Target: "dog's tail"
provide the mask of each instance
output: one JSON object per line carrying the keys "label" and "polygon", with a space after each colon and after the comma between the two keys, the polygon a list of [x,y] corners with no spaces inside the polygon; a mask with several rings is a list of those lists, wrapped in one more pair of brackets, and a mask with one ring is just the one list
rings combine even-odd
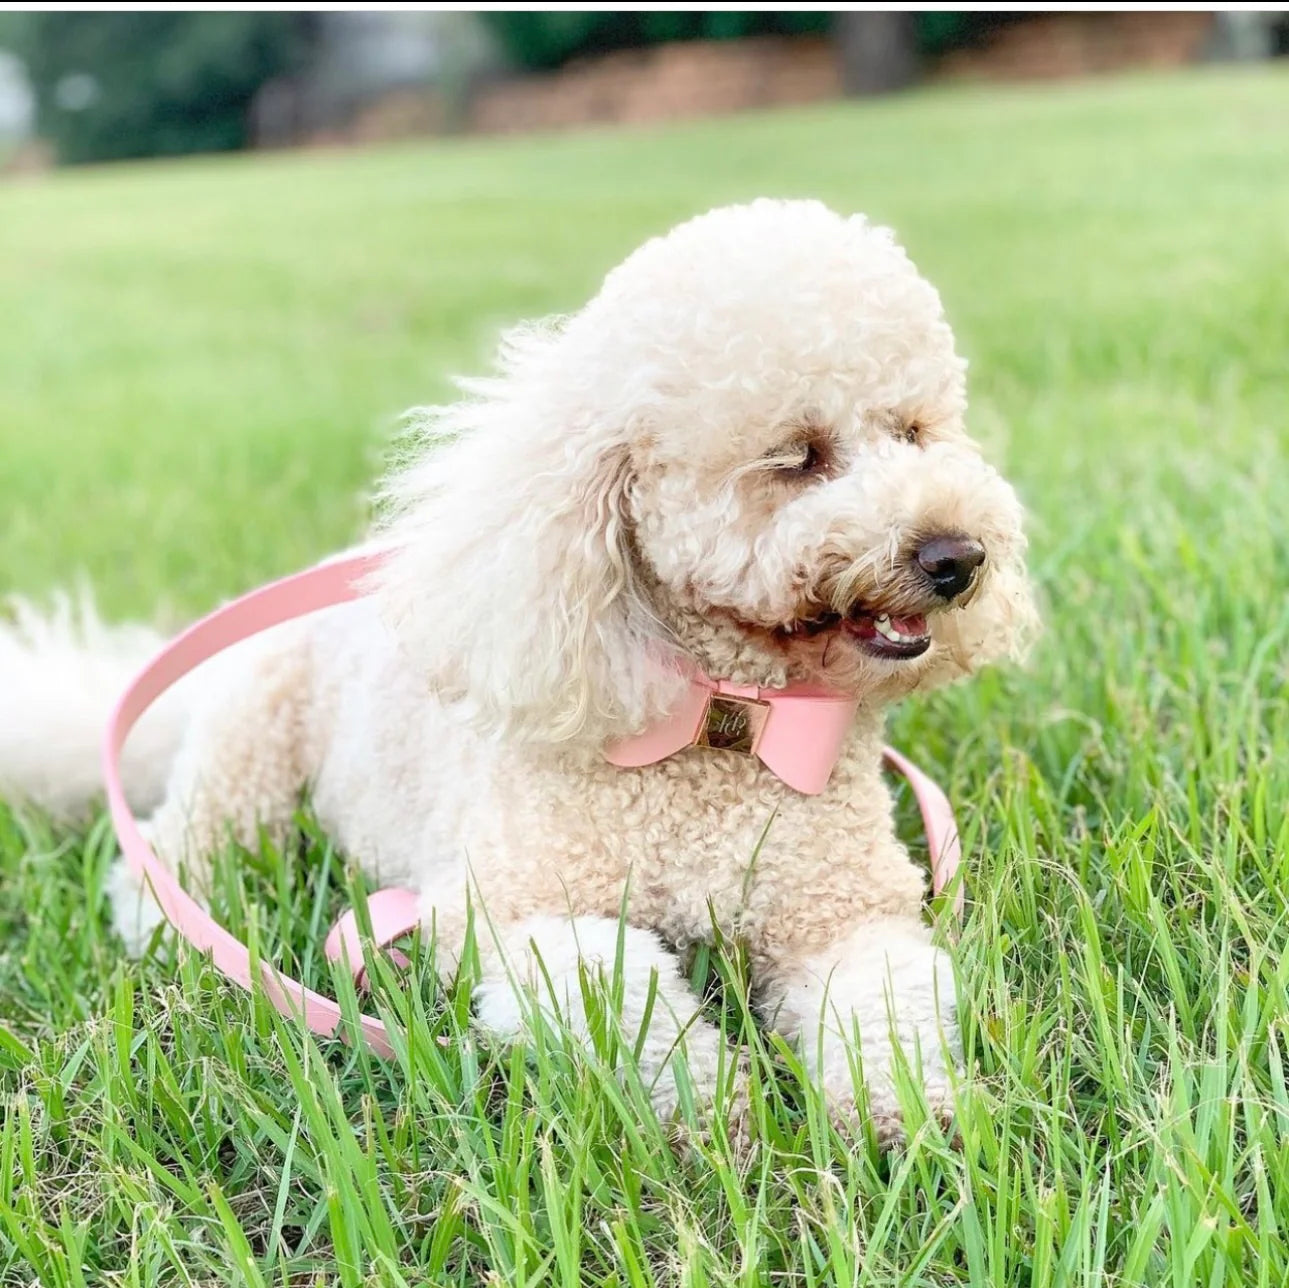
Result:
{"label": "dog's tail", "polygon": [[[101,790],[100,742],[111,709],[136,671],[160,648],[163,639],[150,628],[135,625],[111,626],[103,624],[88,594],[56,596],[48,612],[18,598],[7,600],[8,611],[0,622],[0,800],[30,802],[60,819],[83,818]],[[137,724],[122,759],[123,784],[133,809],[147,813],[159,802],[183,729],[186,704],[180,689],[164,696]]]}

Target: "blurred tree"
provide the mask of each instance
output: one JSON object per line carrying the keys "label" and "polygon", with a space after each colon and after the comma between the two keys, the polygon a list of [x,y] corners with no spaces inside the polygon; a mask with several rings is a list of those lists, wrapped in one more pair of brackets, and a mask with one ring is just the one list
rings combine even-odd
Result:
{"label": "blurred tree", "polygon": [[922,52],[933,55],[958,47],[969,42],[997,24],[999,16],[981,12],[922,11],[916,15],[918,44]]}
{"label": "blurred tree", "polygon": [[890,11],[862,8],[837,13],[835,35],[841,62],[843,84],[847,93],[852,95],[884,93],[903,88],[913,83],[920,74],[918,15],[907,11]]}
{"label": "blurred tree", "polygon": [[767,34],[825,34],[830,28],[830,14],[811,11],[656,11],[642,12],[538,11],[506,12],[480,10],[480,15],[514,63],[532,70],[556,68],[574,57],[606,52],[614,49],[682,40],[727,40]]}
{"label": "blurred tree", "polygon": [[292,68],[309,43],[310,19],[306,14],[278,12],[171,12],[142,10],[132,12],[44,11],[24,13],[8,34],[11,46],[23,60],[37,100],[36,132],[54,144],[61,162],[80,162],[234,149],[246,144],[248,106],[262,83]]}
{"label": "blurred tree", "polygon": [[832,13],[803,10],[773,11],[685,11],[638,12],[536,11],[515,12],[481,11],[479,15],[513,63],[530,71],[556,68],[574,58],[622,48],[674,41],[736,39],[759,35],[831,34],[837,42],[846,80],[852,93],[897,88],[916,77],[921,55],[934,56],[978,39],[1011,15],[980,12],[924,11],[912,14],[895,14],[871,10],[851,10]]}

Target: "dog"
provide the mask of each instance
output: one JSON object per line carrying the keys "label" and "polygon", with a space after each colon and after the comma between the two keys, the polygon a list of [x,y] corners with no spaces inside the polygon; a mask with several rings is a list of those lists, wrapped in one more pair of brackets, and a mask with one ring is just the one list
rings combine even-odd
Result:
{"label": "dog", "polygon": [[[422,412],[419,444],[386,484],[375,539],[388,553],[365,598],[284,626],[219,658],[153,713],[126,759],[126,785],[154,849],[200,890],[216,850],[285,834],[306,786],[319,821],[345,853],[381,882],[415,888],[445,971],[455,970],[471,910],[484,912],[475,1013],[484,1031],[517,1038],[531,1018],[529,987],[585,1031],[580,973],[589,964],[621,965],[620,1016],[660,1114],[678,1110],[677,1052],[698,1097],[711,1099],[730,1053],[684,981],[679,953],[719,932],[743,943],[763,1021],[799,1046],[804,1065],[842,1119],[856,1116],[855,1055],[860,1057],[873,1129],[885,1141],[900,1133],[894,1071],[902,1053],[919,1064],[928,1105],[947,1117],[960,1054],[951,963],[923,923],[924,876],[897,838],[880,761],[886,708],[1022,650],[1035,623],[1020,502],[965,432],[965,371],[939,298],[888,230],[809,201],[761,200],[705,213],[644,244],[612,272],[580,313],[506,333],[491,377],[462,382],[459,401]],[[0,638],[10,715],[0,736],[0,789],[63,812],[83,807],[95,788],[93,749],[107,709],[151,638],[88,624],[88,638],[72,638],[74,613],[46,622],[25,609]],[[754,757],[696,746],[637,769],[609,764],[604,748],[664,720],[693,672],[744,686],[820,685],[857,698],[856,715],[823,791],[794,791]],[[113,878],[118,922],[128,939],[147,935],[146,906],[124,867]]]}

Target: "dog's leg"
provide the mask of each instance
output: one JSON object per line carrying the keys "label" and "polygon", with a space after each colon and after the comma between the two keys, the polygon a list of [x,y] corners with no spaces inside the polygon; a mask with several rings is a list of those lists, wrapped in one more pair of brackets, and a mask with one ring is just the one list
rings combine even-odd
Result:
{"label": "dog's leg", "polygon": [[[476,1015],[481,1027],[502,1039],[516,1039],[528,1028],[538,1007],[545,1016],[557,1015],[578,1037],[589,1040],[590,1028],[582,979],[604,978],[606,1000],[620,993],[616,1019],[625,1042],[639,1049],[637,1068],[659,1114],[665,1118],[674,1114],[680,1102],[678,1054],[683,1062],[696,1104],[706,1108],[715,1099],[722,1067],[735,1058],[717,1027],[697,1015],[698,1001],[681,974],[679,961],[652,932],[621,924],[615,919],[592,916],[565,917],[544,915],[499,928],[481,926],[476,930],[482,971],[476,994]],[[620,952],[621,977],[614,978]]]}
{"label": "dog's leg", "polygon": [[[208,893],[211,860],[229,841],[248,848],[258,845],[261,829],[275,845],[285,840],[307,777],[308,656],[297,647],[279,647],[246,656],[244,665],[229,673],[227,682],[211,688],[195,707],[160,806],[140,828],[157,855],[173,870],[182,868],[189,891],[201,898]],[[132,955],[140,954],[163,915],[123,859],[118,859],[106,884],[115,926]]]}
{"label": "dog's leg", "polygon": [[906,1059],[914,1080],[923,1086],[929,1111],[946,1122],[952,1111],[952,1076],[961,1055],[955,1011],[955,987],[950,957],[930,943],[930,932],[917,917],[891,917],[864,922],[822,953],[779,960],[758,982],[770,1026],[798,1042],[805,1067],[823,1088],[839,1121],[855,1119],[855,1065],[860,1065],[876,1136],[884,1145],[898,1139],[902,1129],[894,1079],[896,1061]]}

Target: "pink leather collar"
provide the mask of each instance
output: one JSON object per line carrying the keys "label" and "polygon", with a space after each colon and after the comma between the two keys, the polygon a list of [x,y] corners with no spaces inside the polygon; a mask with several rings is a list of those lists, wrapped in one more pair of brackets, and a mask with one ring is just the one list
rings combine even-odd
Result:
{"label": "pink leather collar", "polygon": [[[210,951],[214,966],[243,988],[259,986],[282,1015],[301,1019],[316,1035],[332,1036],[342,1029],[343,1013],[336,1002],[309,989],[262,960],[253,964],[247,947],[217,923],[184,889],[147,844],[127,803],[120,776],[120,754],[131,728],[159,695],[203,661],[239,641],[297,617],[361,597],[383,554],[377,552],[345,556],[261,587],[211,613],[184,631],[143,668],[125,691],[109,719],[102,746],[102,765],[109,809],[122,850],[134,873],[148,884],[167,919],[198,951]],[[624,766],[646,765],[695,744],[756,754],[789,785],[810,794],[821,791],[834,764],[855,704],[834,694],[802,689],[767,693],[742,686],[698,683],[675,715],[641,737],[616,744],[605,752],[613,763]],[[934,893],[941,893],[959,868],[960,846],[950,802],[931,779],[891,748],[884,749],[886,763],[908,779],[927,830]],[[373,949],[382,949],[416,929],[422,920],[416,892],[390,888],[368,898]],[[343,962],[364,985],[363,944],[352,909],[339,920],[325,941],[328,960]],[[395,1036],[377,1016],[359,1015],[358,1032],[380,1055],[393,1056]],[[964,890],[960,881],[954,896],[954,909],[961,913]]]}
{"label": "pink leather collar", "polygon": [[605,750],[606,759],[620,767],[639,767],[659,762],[692,745],[753,755],[786,784],[807,796],[822,793],[836,764],[858,705],[855,697],[802,684],[776,690],[712,680],[696,674],[673,712],[640,735],[613,742]]}

